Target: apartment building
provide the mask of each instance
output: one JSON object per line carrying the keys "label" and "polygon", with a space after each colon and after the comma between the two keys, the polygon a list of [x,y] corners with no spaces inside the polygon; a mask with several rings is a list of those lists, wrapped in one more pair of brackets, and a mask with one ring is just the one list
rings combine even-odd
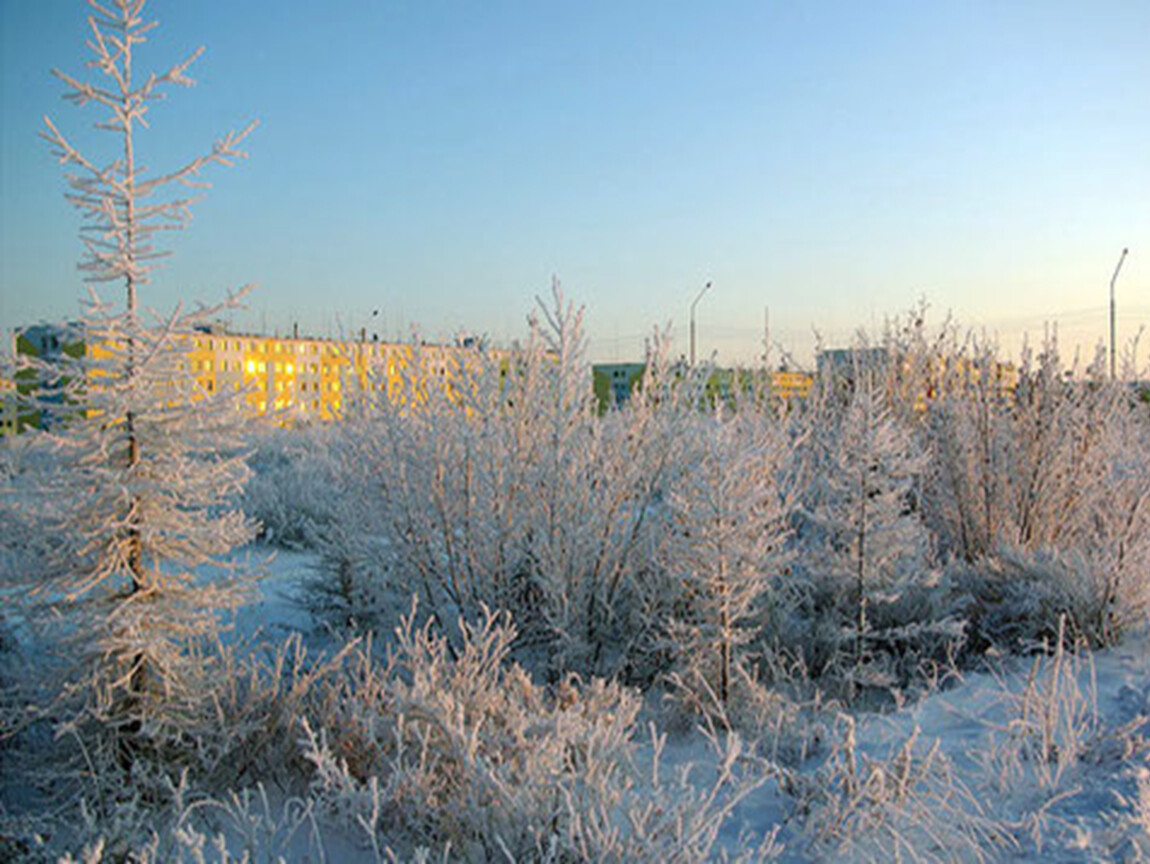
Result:
{"label": "apartment building", "polygon": [[254,416],[274,414],[286,423],[302,420],[331,420],[339,416],[343,406],[349,362],[348,352],[342,344],[331,340],[271,337],[260,335],[205,331],[180,336],[187,341],[187,361],[189,370],[199,389],[207,396],[229,390],[236,392]]}
{"label": "apartment building", "polygon": [[[223,327],[209,327],[176,336],[177,349],[185,352],[187,369],[198,390],[206,397],[231,390],[252,416],[266,416],[283,425],[339,419],[356,400],[372,392],[394,399],[419,398],[419,394],[404,393],[405,371],[417,363],[423,370],[423,379],[452,393],[461,367],[485,356],[498,361],[501,375],[507,375],[507,352],[486,349],[471,340],[457,345],[419,345],[364,341],[354,342],[298,336],[284,337],[230,332]],[[86,339],[80,328],[38,325],[17,332],[17,352],[51,361],[61,355],[103,357],[110,349]],[[30,418],[22,425],[40,425],[45,418]]]}
{"label": "apartment building", "polygon": [[[753,369],[712,369],[704,387],[704,396],[711,404],[718,400],[731,400],[736,389],[742,393],[756,392],[768,394],[775,406],[783,409],[794,400],[806,398],[813,385],[814,377],[808,373],[782,370],[769,372]],[[621,363],[595,364],[592,368],[593,384],[600,414],[612,406],[625,404],[641,383],[646,370],[645,363]],[[687,371],[684,367],[678,370],[681,375]]]}

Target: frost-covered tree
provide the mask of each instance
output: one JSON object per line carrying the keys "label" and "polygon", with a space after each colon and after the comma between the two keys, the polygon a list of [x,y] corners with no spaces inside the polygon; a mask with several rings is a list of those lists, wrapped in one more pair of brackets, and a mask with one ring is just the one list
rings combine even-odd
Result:
{"label": "frost-covered tree", "polygon": [[916,510],[916,492],[927,462],[911,431],[893,418],[884,398],[865,369],[857,369],[853,389],[845,406],[827,405],[815,418],[808,450],[812,465],[807,492],[806,566],[818,581],[827,586],[840,610],[850,609],[851,624],[844,628],[853,640],[851,655],[856,674],[867,659],[867,642],[871,629],[867,611],[876,600],[889,603],[926,571],[929,536]]}
{"label": "frost-covered tree", "polygon": [[722,413],[685,418],[699,444],[690,465],[669,494],[674,533],[665,547],[665,567],[681,579],[679,608],[672,629],[679,668],[699,676],[725,709],[731,698],[737,654],[753,637],[761,619],[763,598],[777,585],[783,567],[788,505],[779,486],[779,475],[786,456],[786,439],[775,425],[764,425],[761,416],[749,404],[731,418],[723,418]]}
{"label": "frost-covered tree", "polygon": [[54,502],[44,527],[58,539],[39,595],[55,614],[63,613],[66,637],[78,646],[71,654],[78,667],[69,692],[83,699],[82,717],[97,719],[99,728],[112,731],[119,763],[127,766],[147,739],[158,746],[196,711],[209,670],[194,654],[197,639],[218,630],[218,612],[238,602],[237,583],[226,573],[205,574],[200,568],[252,537],[252,525],[232,503],[248,472],[236,447],[238,413],[230,394],[211,393],[197,383],[187,362],[196,331],[217,309],[142,315],[136,294],[165,252],[156,245],[161,233],[180,228],[188,219],[202,169],[244,156],[238,146],[251,128],[225,136],[206,154],[169,173],[151,174],[136,156],[136,134],[168,85],[190,85],[186,72],[202,49],[163,72],[140,77],[133,64],[136,49],[156,24],[143,19],[144,0],[91,0],[89,47],[99,79],[90,83],[56,70],[72,103],[104,109],[96,128],[115,136],[114,155],[106,162],[85,154],[47,118],[45,136],[66,172],[70,201],[82,212],[84,253],[80,266],[89,283],[118,283],[126,290],[123,308],[100,300],[90,286],[91,299],[72,336],[85,346],[76,358],[65,352],[54,368],[36,371],[67,383],[48,437],[60,456],[58,470],[43,478],[43,499]]}

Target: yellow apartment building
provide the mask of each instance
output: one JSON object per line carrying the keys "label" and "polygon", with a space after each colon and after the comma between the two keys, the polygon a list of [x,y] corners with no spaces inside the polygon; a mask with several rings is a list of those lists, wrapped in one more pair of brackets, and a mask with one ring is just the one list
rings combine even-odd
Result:
{"label": "yellow apartment building", "polygon": [[229,390],[242,394],[243,402],[253,415],[278,414],[286,424],[305,419],[332,420],[340,415],[347,381],[348,353],[341,344],[330,340],[268,337],[249,334],[213,333],[193,333],[184,337],[190,341],[187,358],[189,369],[199,388],[207,395]]}
{"label": "yellow apartment building", "polygon": [[[298,336],[284,337],[206,330],[176,335],[177,346],[186,352],[186,365],[199,391],[206,396],[232,390],[252,416],[268,416],[281,425],[333,420],[341,417],[357,398],[371,391],[391,399],[420,399],[419,393],[403,394],[405,371],[417,362],[422,368],[424,386],[440,386],[452,395],[462,368],[472,367],[483,355],[498,362],[501,376],[506,374],[508,352],[480,349],[471,345],[420,345],[379,342],[354,342]],[[17,351],[49,360],[65,353],[106,359],[110,346],[85,341],[77,330],[39,324],[17,333]]]}
{"label": "yellow apartment building", "polygon": [[[469,367],[481,357],[476,348],[451,345],[420,345],[379,342],[349,342],[301,337],[288,338],[218,333],[194,333],[188,359],[192,374],[203,393],[210,394],[229,389],[242,393],[252,415],[270,415],[285,426],[304,421],[328,421],[339,418],[362,396],[384,394],[390,399],[420,398],[419,393],[403,393],[405,371],[417,362],[422,368],[425,386],[443,387],[449,395],[454,393],[461,367]],[[507,352],[487,351],[487,356],[499,361],[501,374],[505,374]]]}

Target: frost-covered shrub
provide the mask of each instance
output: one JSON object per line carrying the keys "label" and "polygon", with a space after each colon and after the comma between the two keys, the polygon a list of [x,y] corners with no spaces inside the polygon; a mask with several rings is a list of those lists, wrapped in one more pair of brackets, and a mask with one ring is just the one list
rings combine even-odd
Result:
{"label": "frost-covered shrub", "polygon": [[147,864],[176,861],[191,864],[242,864],[254,861],[326,860],[331,854],[313,816],[311,803],[296,798],[275,804],[262,785],[216,798],[195,796],[183,784],[173,790],[172,802],[162,812],[142,806],[135,800],[119,803],[114,813],[102,816],[85,807],[75,829],[65,838],[55,837],[41,849],[46,859],[50,850],[56,850],[58,864],[99,864],[124,861]]}
{"label": "frost-covered shrub", "polygon": [[662,727],[681,732],[702,728],[732,730],[753,744],[756,754],[772,765],[798,767],[820,754],[829,738],[829,726],[838,709],[835,703],[824,703],[818,691],[810,699],[800,700],[794,694],[799,688],[779,683],[765,684],[756,668],[745,662],[733,664],[730,694],[726,702],[721,701],[699,669],[693,669],[683,674],[671,673],[662,683],[665,690],[660,718]]}
{"label": "frost-covered shrub", "polygon": [[1047,550],[1030,553],[1020,550],[1001,549],[996,556],[977,565],[956,565],[951,568],[951,579],[960,592],[966,609],[972,650],[978,655],[990,648],[1011,653],[1026,654],[1053,644],[1062,620],[1067,622],[1066,633],[1096,646],[1106,644],[1111,638],[1103,627],[1112,611],[1104,605],[1104,594],[1094,583],[1095,571],[1074,554],[1064,555]]}
{"label": "frost-covered shrub", "polygon": [[[24,796],[3,802],[12,809],[0,814],[0,835],[29,848],[41,848],[48,861],[70,851],[78,860],[196,861],[196,850],[209,849],[208,861],[276,853],[292,859],[313,842],[312,804],[305,798],[311,769],[298,744],[301,721],[310,712],[322,713],[328,685],[340,673],[357,644],[353,641],[331,656],[309,651],[298,633],[277,644],[205,646],[200,658],[210,674],[200,700],[212,708],[187,716],[178,738],[160,738],[160,730],[145,729],[136,737],[140,755],[126,774],[92,747],[95,738],[77,725],[60,727],[58,736],[38,726],[29,731],[5,767],[5,796],[16,791]],[[270,809],[263,787],[277,788],[276,807]]]}
{"label": "frost-covered shrub", "polygon": [[413,611],[398,632],[396,650],[380,663],[367,645],[355,652],[320,714],[304,726],[303,748],[314,767],[313,792],[326,813],[363,832],[364,841],[378,849],[385,840],[400,849],[449,847],[458,860],[656,860],[696,861],[705,859],[730,808],[761,780],[742,776],[737,738],[728,739],[712,780],[693,781],[685,772],[674,778],[660,777],[658,754],[664,739],[652,730],[655,760],[642,769],[634,736],[639,697],[616,684],[571,678],[546,691],[507,658],[516,633],[506,618],[487,613],[474,625],[461,621],[458,649],[428,624],[417,628]]}
{"label": "frost-covered shrub", "polygon": [[256,436],[252,442],[254,449],[247,462],[253,474],[244,489],[242,504],[245,514],[260,524],[260,536],[267,543],[291,549],[309,548],[314,545],[316,536],[335,521],[338,502],[336,498],[337,481],[328,452],[333,430],[326,426],[312,425],[294,429],[268,430]]}
{"label": "frost-covered shrub", "polygon": [[[581,311],[566,303],[556,287],[554,303],[541,309],[545,321],[533,318],[527,343],[503,356],[457,352],[440,360],[450,367],[444,376],[434,356],[415,346],[397,370],[398,382],[389,378],[369,389],[367,405],[343,422],[331,452],[338,463],[339,494],[344,506],[321,544],[328,590],[382,610],[402,608],[402,598],[418,593],[427,611],[444,621],[477,619],[481,606],[510,611],[522,625],[517,649],[556,679],[573,670],[582,674],[621,673],[633,680],[648,679],[665,664],[656,640],[670,594],[657,552],[668,531],[666,494],[673,477],[689,464],[689,438],[679,420],[696,410],[701,375],[679,376],[666,359],[665,341],[657,340],[642,387],[626,407],[598,417],[586,360]],[[346,617],[362,619],[362,610],[348,609]]]}
{"label": "frost-covered shrub", "polygon": [[218,646],[215,662],[219,673],[211,695],[215,710],[198,731],[195,741],[195,755],[192,779],[213,792],[271,782],[285,789],[302,790],[308,770],[297,745],[299,726],[305,716],[324,701],[329,683],[339,675],[358,644],[352,640],[330,653],[310,649],[301,634],[295,632],[281,642]]}
{"label": "frost-covered shrub", "polygon": [[1095,749],[1100,739],[1101,725],[1097,701],[1097,686],[1093,673],[1093,659],[1089,651],[1067,650],[1064,623],[1051,641],[1052,651],[1048,656],[1040,654],[1033,661],[1024,684],[1016,690],[1004,682],[1001,693],[1006,719],[999,734],[993,736],[990,746],[982,755],[987,782],[999,791],[1029,797],[1051,797],[1061,792],[1080,761]]}
{"label": "frost-covered shrub", "polygon": [[1035,362],[1025,356],[1014,394],[997,393],[982,379],[955,382],[953,395],[934,408],[928,426],[935,458],[924,501],[943,546],[971,566],[961,577],[974,601],[969,614],[978,621],[977,642],[1002,642],[1016,648],[1022,641],[1051,635],[1061,615],[1070,617],[1073,632],[1088,637],[1094,645],[1113,644],[1130,625],[1143,620],[1150,597],[1150,454],[1147,419],[1123,385],[1106,380],[1101,354],[1084,375],[1064,374],[1052,339]]}
{"label": "frost-covered shrub", "polygon": [[46,525],[59,518],[61,509],[67,504],[53,496],[43,494],[42,479],[58,471],[60,459],[48,440],[33,433],[0,440],[0,449],[6,459],[8,475],[0,480],[0,589],[37,582],[44,576],[53,547],[60,544],[45,529]]}
{"label": "frost-covered shrub", "polygon": [[[1110,828],[1095,838],[1088,837],[1090,849],[1119,846],[1141,818],[1142,800],[1124,801],[1123,790],[1144,785],[1139,776],[1147,752],[1145,703],[1139,697],[1126,713],[1100,710],[1100,696],[1105,696],[1096,673],[1094,656],[1083,640],[1069,637],[1065,620],[1047,644],[1048,651],[1037,655],[1029,664],[1011,661],[1007,673],[1000,674],[996,713],[987,744],[974,754],[982,771],[981,783],[1000,803],[1000,817],[1026,846],[1040,856],[1047,845],[1066,843],[1068,834],[1074,834],[1074,817],[1085,808],[1114,809],[1104,815]],[[1068,838],[1081,845],[1080,836]],[[1124,855],[1138,852],[1136,846]]]}
{"label": "frost-covered shrub", "polygon": [[796,809],[816,858],[830,854],[852,860],[992,861],[1016,846],[1015,838],[967,785],[936,742],[921,741],[918,729],[885,757],[867,756],[857,745],[854,717],[843,714],[836,725],[834,740],[824,764],[811,776],[792,774],[790,783],[784,785],[796,799]]}

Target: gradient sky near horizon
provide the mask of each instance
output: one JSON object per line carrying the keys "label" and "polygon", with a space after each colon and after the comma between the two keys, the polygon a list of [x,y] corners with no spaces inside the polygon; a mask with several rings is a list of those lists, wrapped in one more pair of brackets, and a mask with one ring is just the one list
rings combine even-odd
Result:
{"label": "gradient sky near horizon", "polygon": [[[415,324],[428,339],[447,339],[463,328],[505,342],[524,333],[524,318],[558,275],[569,298],[584,306],[594,359],[637,360],[653,327],[670,323],[685,354],[688,308],[704,282],[715,287],[698,305],[698,354],[741,363],[761,356],[765,306],[769,308],[773,349],[808,363],[815,329],[835,345],[926,298],[934,322],[952,313],[962,324],[997,334],[1008,352],[1055,320],[1066,344],[1092,346],[1107,334],[1107,286],[1121,250],[1131,248],[1118,282],[1120,342],[1150,323],[1150,8],[1146,0],[970,0],[842,2],[591,0],[582,3],[353,0],[250,2],[150,0],[146,10],[160,25],[137,55],[137,70],[159,70],[202,44],[208,49],[191,71],[198,84],[154,106],[136,147],[145,164],[167,170],[257,117],[246,163],[210,173],[213,184],[188,230],[171,239],[172,258],[142,294],[143,303],[168,310],[179,300],[217,301],[228,287],[258,283],[237,328],[351,333],[364,326],[386,338],[406,337]],[[46,113],[84,149],[111,155],[112,137],[90,129],[99,112],[68,105],[49,69],[83,73],[86,6],[78,0],[0,0],[0,326],[71,316],[85,291],[77,271],[79,215],[63,200],[64,180],[38,133]]]}

